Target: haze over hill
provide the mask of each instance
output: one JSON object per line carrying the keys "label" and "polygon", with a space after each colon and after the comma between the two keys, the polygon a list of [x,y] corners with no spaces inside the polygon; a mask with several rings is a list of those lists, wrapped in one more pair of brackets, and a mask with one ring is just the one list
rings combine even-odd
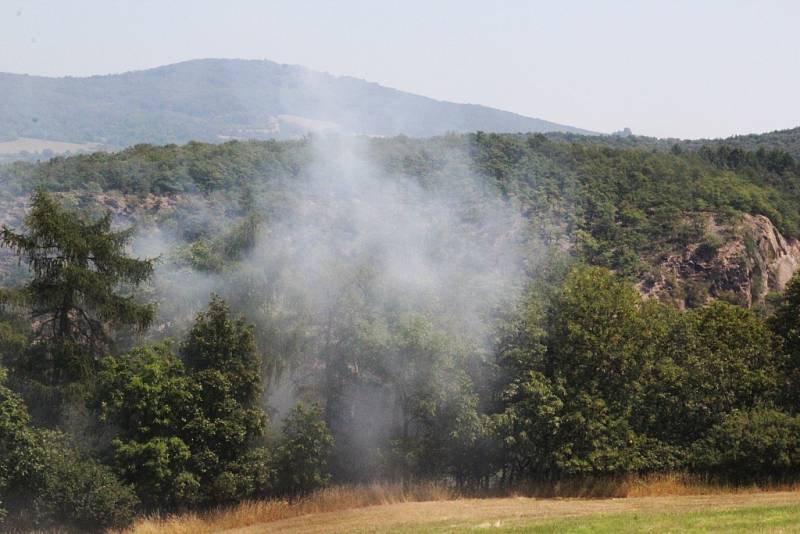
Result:
{"label": "haze over hill", "polygon": [[[660,138],[636,135],[621,135],[617,134],[598,136],[590,136],[556,132],[547,134],[549,138],[585,144],[599,144],[616,148],[642,148],[654,150],[686,151],[695,151],[704,148],[724,146],[745,151],[774,151],[786,153],[796,160],[800,159],[800,126],[795,128],[743,135],[737,135],[724,138],[710,139],[694,139]],[[784,158],[786,156],[775,153],[772,157]]]}
{"label": "haze over hill", "polygon": [[399,135],[428,136],[449,132],[483,131],[500,132],[551,132],[592,133],[585,130],[482,106],[439,101],[349,77],[341,77],[264,60],[203,59],[116,75],[56,78],[0,73],[0,141],[28,138],[67,142],[98,143],[115,148],[141,143],[181,143],[193,140],[210,141],[242,138],[253,139],[295,137],[311,131],[336,129],[343,132],[379,136]]}

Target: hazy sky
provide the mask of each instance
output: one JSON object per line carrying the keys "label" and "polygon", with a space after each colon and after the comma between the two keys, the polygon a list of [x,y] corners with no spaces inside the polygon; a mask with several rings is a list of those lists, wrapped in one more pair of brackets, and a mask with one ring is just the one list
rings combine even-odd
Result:
{"label": "hazy sky", "polygon": [[639,134],[684,137],[715,137],[800,126],[800,1],[554,1],[424,0],[383,1],[107,0],[0,0],[0,71],[57,76],[113,73],[204,57],[267,59],[360,78],[438,99],[482,104],[606,133],[627,126]]}

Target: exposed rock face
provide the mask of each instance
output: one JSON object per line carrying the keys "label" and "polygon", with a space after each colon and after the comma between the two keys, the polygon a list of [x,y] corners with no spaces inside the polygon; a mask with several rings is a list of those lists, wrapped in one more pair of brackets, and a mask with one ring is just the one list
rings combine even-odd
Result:
{"label": "exposed rock face", "polygon": [[[766,216],[745,214],[734,224],[728,222],[721,224],[718,217],[708,212],[705,216],[705,240],[687,246],[682,252],[668,256],[656,265],[650,276],[636,286],[644,296],[672,302],[679,307],[695,307],[715,299],[722,299],[750,307],[763,303],[770,292],[783,290],[788,281],[800,267],[800,240],[785,238]],[[111,211],[116,225],[127,226],[148,221],[157,223],[178,212],[193,213],[197,208],[194,202],[199,200],[188,194],[158,196],[151,194],[143,198],[115,193],[97,193],[84,192],[59,194],[65,203],[86,213],[100,214]],[[29,197],[7,198],[0,200],[0,223],[19,228],[29,207]],[[10,250],[0,247],[0,282],[13,271],[18,261]]]}
{"label": "exposed rock face", "polygon": [[[107,211],[111,212],[116,223],[123,224],[129,224],[138,220],[144,215],[151,215],[168,212],[175,209],[181,199],[179,195],[168,195],[158,196],[151,193],[144,198],[118,193],[53,193],[67,205],[85,213],[92,213],[99,215]],[[29,208],[30,199],[27,195],[0,200],[0,225],[4,224],[14,227],[20,226]]]}
{"label": "exposed rock face", "polygon": [[[114,225],[124,227],[139,223],[145,217],[159,217],[169,215],[185,198],[178,195],[159,196],[151,194],[143,198],[119,193],[54,193],[63,203],[86,214],[101,215],[108,211],[112,212]],[[0,227],[6,225],[18,230],[22,230],[24,219],[30,208],[30,198],[26,196],[0,198]],[[6,247],[0,247],[0,284],[19,262],[14,253]]]}
{"label": "exposed rock face", "polygon": [[709,214],[707,225],[707,241],[689,245],[681,255],[673,255],[662,262],[653,280],[639,285],[640,291],[647,296],[674,301],[680,306],[694,306],[702,304],[710,299],[720,298],[749,306],[762,303],[770,291],[781,291],[800,265],[800,242],[795,239],[786,239],[766,216],[744,215],[739,223],[731,227],[718,226],[713,216]]}
{"label": "exposed rock face", "polygon": [[800,241],[795,239],[789,240],[785,239],[772,224],[770,220],[763,216],[745,217],[752,222],[754,233],[758,238],[756,244],[758,250],[766,260],[767,273],[769,277],[765,284],[765,289],[773,289],[782,290],[796,271],[800,265]]}

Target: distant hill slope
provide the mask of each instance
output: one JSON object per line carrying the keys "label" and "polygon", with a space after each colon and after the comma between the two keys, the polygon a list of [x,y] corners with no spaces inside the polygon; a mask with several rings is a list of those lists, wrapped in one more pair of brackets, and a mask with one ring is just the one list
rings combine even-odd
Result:
{"label": "distant hill slope", "polygon": [[615,135],[605,136],[587,136],[556,132],[547,134],[550,138],[581,143],[602,144],[616,148],[653,148],[659,150],[673,150],[676,145],[679,149],[692,151],[705,147],[717,147],[724,146],[749,151],[755,151],[762,148],[768,151],[780,150],[789,154],[796,160],[800,160],[800,127],[790,129],[780,130],[758,134],[737,135],[725,138],[684,140],[672,138],[658,138],[634,135],[620,136]]}
{"label": "distant hill slope", "polygon": [[341,77],[268,61],[204,59],[122,74],[79,78],[52,78],[0,73],[0,141],[27,138],[86,143],[101,143],[110,147],[122,147],[138,143],[183,143],[191,140],[216,141],[232,138],[253,138],[294,137],[313,130],[336,128],[346,132],[380,136],[399,135],[430,136],[448,132],[484,131],[499,132],[552,132],[591,133],[580,129],[482,106],[439,101],[348,77]]}
{"label": "distant hill slope", "polygon": [[[475,176],[483,177],[479,184],[509,200],[541,243],[559,250],[567,250],[588,263],[603,266],[638,282],[641,292],[686,306],[698,306],[713,297],[752,306],[764,304],[772,291],[779,291],[800,264],[800,163],[771,150],[737,153],[728,149],[686,150],[653,150],[648,147],[615,149],[606,145],[610,138],[594,138],[598,143],[556,141],[540,134],[519,135],[475,133],[419,139],[403,137],[358,140],[369,168],[405,182],[418,182],[427,191],[437,191],[444,198],[454,198],[473,187]],[[201,239],[227,244],[229,229],[241,223],[234,208],[244,199],[259,206],[265,217],[273,217],[292,206],[303,205],[304,213],[322,216],[313,198],[318,192],[303,190],[303,179],[328,163],[331,153],[319,154],[312,140],[200,143],[156,147],[144,144],[114,153],[99,152],[33,164],[20,162],[0,166],[0,223],[16,224],[24,212],[27,194],[38,184],[59,193],[85,211],[93,197],[117,215],[172,230],[189,244]],[[493,204],[477,195],[469,206],[470,217],[493,219]],[[532,256],[542,253],[535,246],[529,251]],[[347,193],[358,199],[358,188]],[[0,283],[4,264],[0,256]]]}
{"label": "distant hill slope", "polygon": [[704,145],[726,145],[747,150],[755,150],[762,148],[769,150],[781,150],[790,154],[796,159],[800,160],[800,127],[791,129],[781,130],[759,134],[738,135],[723,139],[718,139],[710,140],[702,139],[682,142],[683,144],[692,148],[698,148]]}

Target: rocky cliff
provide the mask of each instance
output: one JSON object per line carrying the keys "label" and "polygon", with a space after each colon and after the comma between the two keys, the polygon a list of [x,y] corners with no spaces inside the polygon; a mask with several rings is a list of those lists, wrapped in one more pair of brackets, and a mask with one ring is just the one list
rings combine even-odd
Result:
{"label": "rocky cliff", "polygon": [[715,215],[707,214],[706,240],[687,246],[681,254],[671,255],[658,265],[652,278],[639,284],[640,291],[647,296],[673,301],[680,306],[698,306],[712,299],[723,299],[750,307],[764,303],[770,292],[781,291],[800,265],[800,243],[797,239],[786,239],[766,216],[745,214],[737,222],[720,224]]}
{"label": "rocky cliff", "polygon": [[[644,296],[672,302],[680,308],[700,306],[717,298],[750,307],[765,303],[770,293],[781,291],[800,265],[800,240],[785,238],[766,216],[745,214],[733,220],[708,212],[705,216],[705,238],[701,241],[687,245],[679,252],[653,262],[652,272],[636,286]],[[194,213],[204,200],[187,194],[159,196],[151,194],[144,197],[114,193],[85,193],[60,195],[63,202],[84,212],[98,214],[111,210],[117,224],[125,226],[132,224],[140,225],[146,221],[157,224],[181,213]],[[0,223],[18,227],[27,209],[27,196],[0,200]],[[0,248],[0,282],[15,271],[16,258],[6,249]]]}

